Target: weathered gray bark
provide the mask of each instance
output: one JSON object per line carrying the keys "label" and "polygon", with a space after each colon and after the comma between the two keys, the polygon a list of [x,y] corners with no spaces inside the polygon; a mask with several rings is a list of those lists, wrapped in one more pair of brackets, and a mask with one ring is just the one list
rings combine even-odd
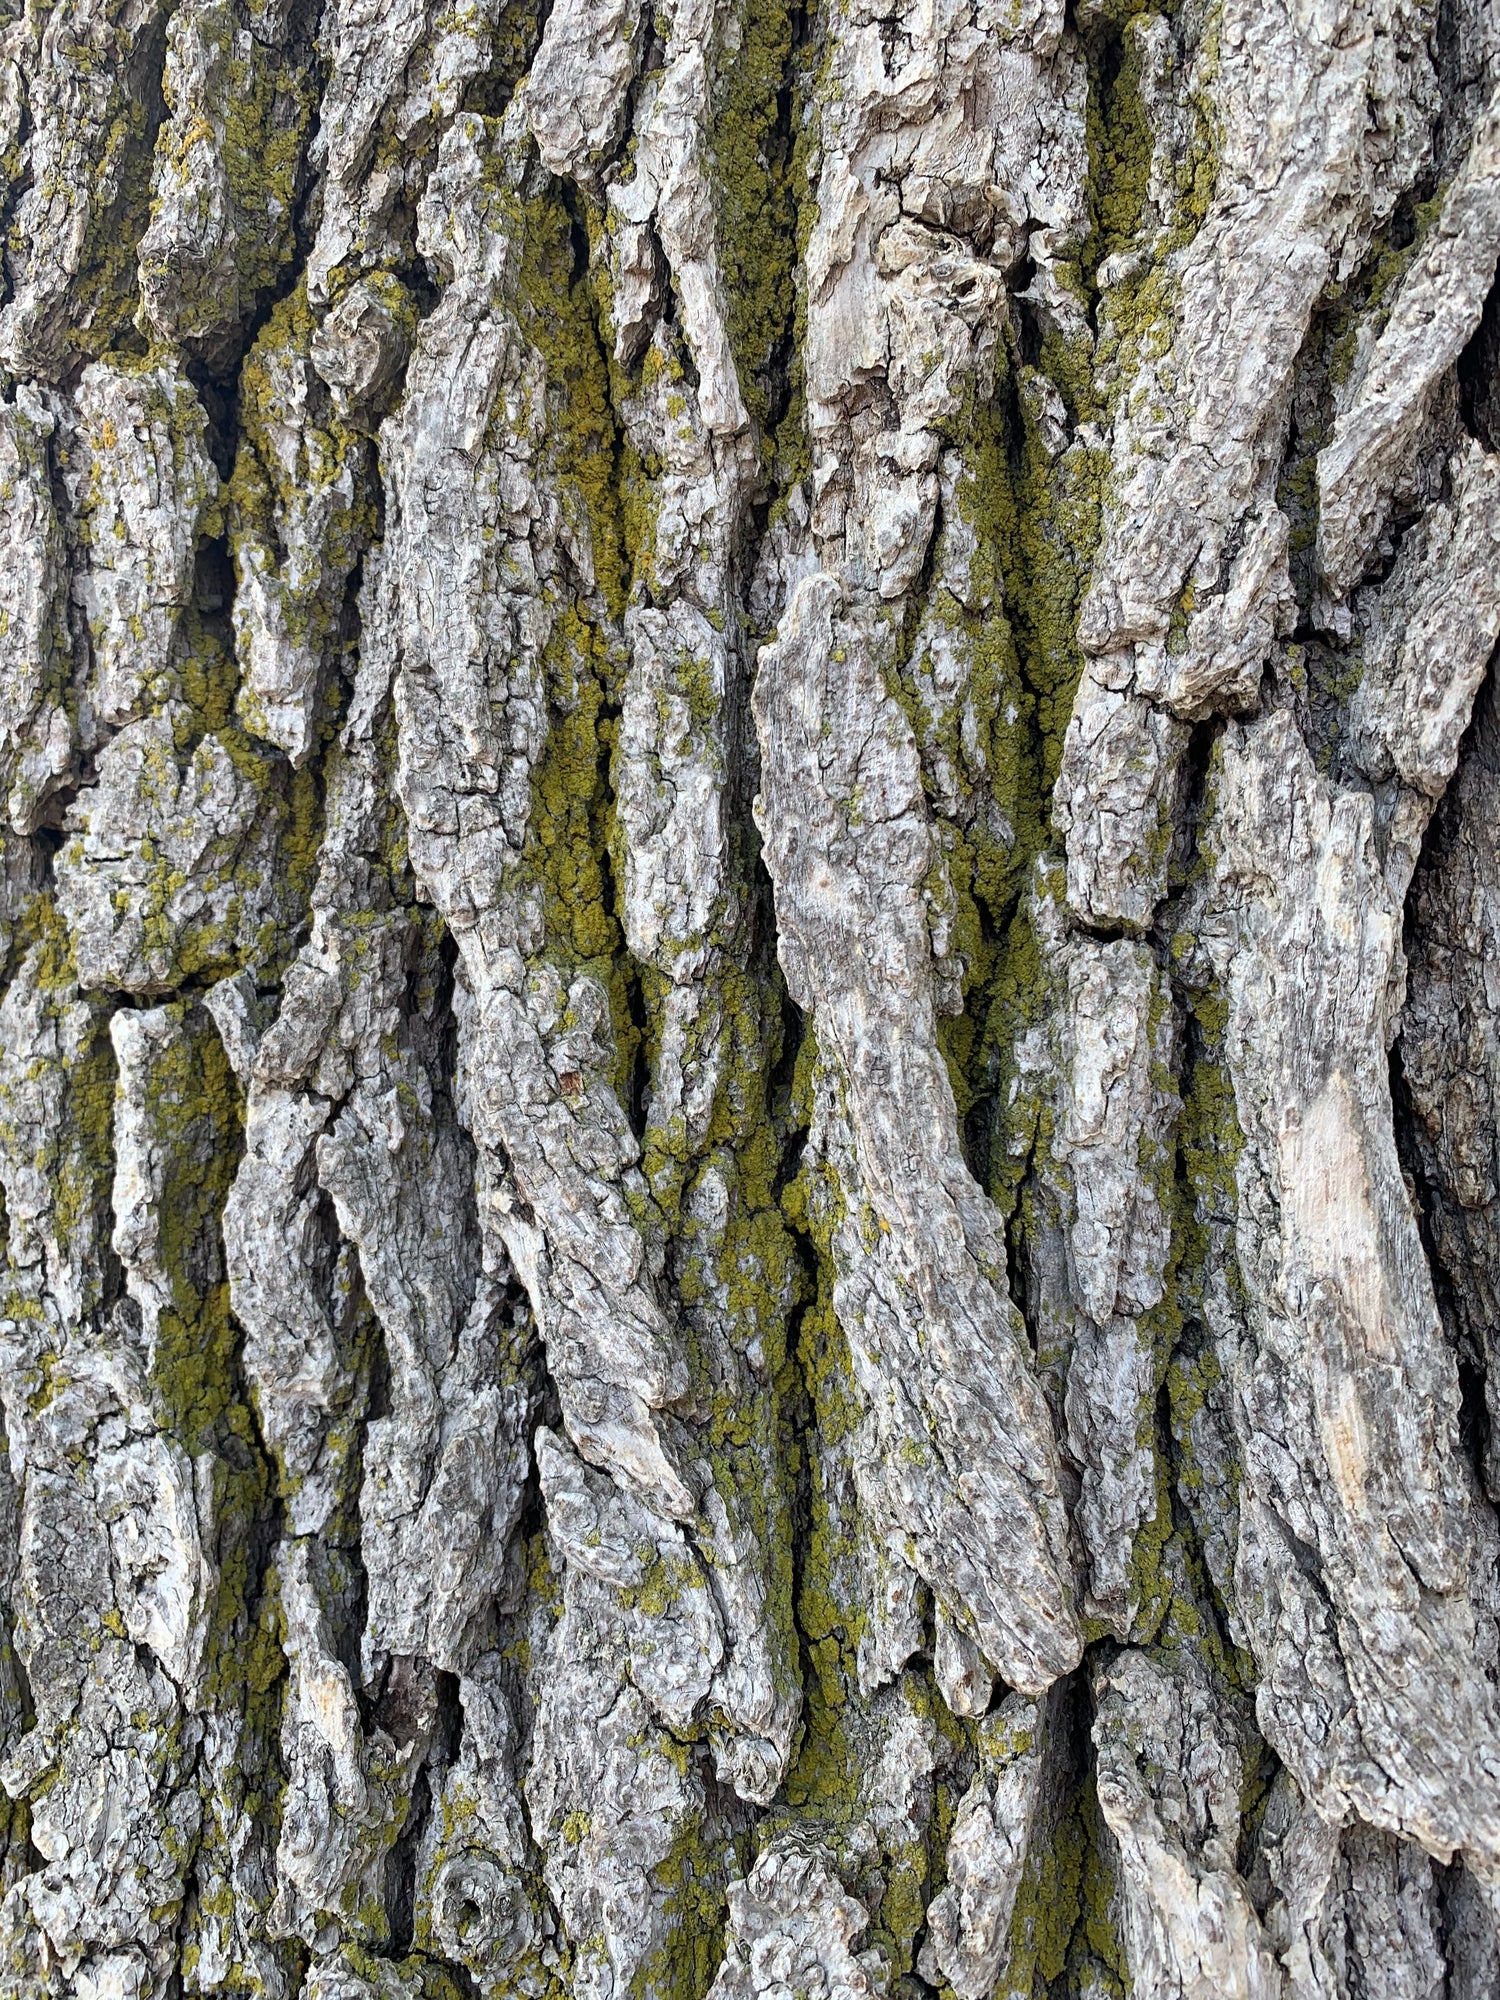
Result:
{"label": "weathered gray bark", "polygon": [[61,0],[0,22],[7,245],[0,322],[0,1174],[7,1259],[0,1302],[0,1995],[120,2000],[257,1992],[274,2000],[853,2000],[1435,2000],[1500,1996],[1500,700],[1500,14],[1492,0],[977,0],[853,7],[764,0]]}

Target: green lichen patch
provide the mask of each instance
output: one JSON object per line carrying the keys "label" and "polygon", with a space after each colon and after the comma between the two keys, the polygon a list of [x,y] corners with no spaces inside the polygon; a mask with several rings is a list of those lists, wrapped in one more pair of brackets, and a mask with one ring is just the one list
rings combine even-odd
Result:
{"label": "green lichen patch", "polygon": [[726,1880],[731,1873],[743,1873],[747,1857],[729,1844],[707,1838],[702,1826],[695,1822],[681,1827],[666,1858],[652,1870],[655,1886],[663,1893],[662,1914],[667,1936],[662,1945],[634,1974],[629,1989],[631,2000],[703,2000],[723,1959],[727,1909]]}
{"label": "green lichen patch", "polygon": [[[307,299],[305,280],[276,305],[247,355],[239,373],[239,449],[228,492],[232,511],[244,530],[257,531],[274,550],[281,544],[275,521],[290,514],[312,489],[332,483],[341,473],[351,451],[361,447],[361,437],[336,414],[311,369],[310,354],[317,323]],[[334,514],[327,531],[332,546],[326,563],[346,571],[374,524],[366,500]],[[297,389],[299,379],[309,387],[314,407],[321,405],[321,422],[306,420],[299,424],[297,448],[290,460],[279,446],[288,431],[288,392]]]}
{"label": "green lichen patch", "polygon": [[223,150],[225,173],[236,212],[235,272],[241,312],[250,313],[278,279],[293,254],[295,210],[303,173],[303,156],[317,101],[313,72],[268,51],[250,36],[227,64]]}
{"label": "green lichen patch", "polygon": [[[1101,414],[1144,365],[1161,359],[1171,350],[1180,285],[1179,255],[1199,233],[1218,187],[1220,142],[1212,85],[1218,71],[1219,19],[1211,11],[1203,24],[1197,49],[1178,47],[1168,57],[1181,105],[1193,120],[1185,142],[1173,135],[1170,158],[1158,158],[1142,87],[1142,46],[1136,20],[1151,9],[1124,0],[1106,10],[1089,49],[1090,92],[1087,119],[1090,165],[1088,192],[1090,230],[1073,266],[1074,287],[1098,320],[1098,340],[1092,364],[1097,391],[1078,401],[1080,414]],[[1100,293],[1097,277],[1106,259],[1124,254],[1127,262],[1108,292]],[[1165,209],[1146,227],[1148,192]],[[1153,187],[1153,169],[1164,184]]]}
{"label": "green lichen patch", "polygon": [[[235,1757],[225,1766],[200,1758],[199,1779],[202,1819],[180,1949],[185,1992],[212,1992],[263,2000],[269,1972],[277,1972],[295,1988],[306,1958],[299,1942],[268,1935],[268,1912],[256,1885],[265,1879],[278,1841],[285,1776],[279,1748],[287,1672],[279,1582],[274,1566],[261,1576],[253,1559],[253,1546],[266,1531],[265,1478],[241,1477],[226,1495],[219,1552],[221,1578],[207,1695],[215,1711],[235,1719]],[[210,1986],[204,1982],[205,1958],[217,1966],[222,1954],[228,1965]]]}
{"label": "green lichen patch", "polygon": [[[758,1846],[786,1828],[815,1829],[871,1917],[868,1939],[897,1983],[913,1974],[930,1901],[945,1882],[947,1847],[960,1802],[976,1769],[977,1727],[950,1714],[924,1661],[910,1664],[893,1685],[866,1697],[859,1685],[859,1652],[868,1622],[872,1555],[853,1477],[852,1447],[865,1410],[834,1301],[835,1267],[833,1240],[841,1218],[841,1185],[825,1161],[808,1155],[780,1201],[806,1262],[787,1411],[795,1420],[795,1444],[785,1451],[797,1483],[795,1605],[804,1694],[801,1737],[780,1799],[755,1833]],[[903,1708],[933,1751],[933,1770],[921,1779],[909,1818],[872,1808],[871,1779],[891,1731],[903,1724]],[[818,1064],[815,1041],[808,1032],[799,1047],[791,1097],[802,1119],[808,1116]]]}
{"label": "green lichen patch", "polygon": [[154,1258],[165,1278],[171,1299],[160,1311],[151,1361],[153,1383],[168,1421],[192,1456],[212,1447],[220,1424],[237,1407],[241,1440],[254,1446],[246,1409],[234,1401],[236,1335],[231,1324],[219,1222],[242,1148],[242,1098],[214,1026],[202,1009],[178,1001],[168,1011],[177,1031],[161,1045],[145,1072],[146,1112],[162,1173]]}
{"label": "green lichen patch", "polygon": [[944,714],[927,686],[922,640],[903,647],[898,693],[926,750],[926,777],[931,792],[934,750],[991,804],[941,831],[945,861],[957,905],[955,947],[963,965],[963,1012],[940,1023],[939,1041],[949,1069],[971,1166],[1005,1208],[1012,1204],[1026,1154],[1016,1135],[1029,1110],[1008,1096],[1015,1036],[1040,1015],[1040,964],[1024,911],[1024,893],[1052,850],[1051,801],[1083,658],[1076,639],[1077,614],[1099,537],[1103,454],[1078,441],[1056,454],[1044,439],[1045,412],[1058,395],[1055,382],[1022,359],[1013,340],[1004,377],[991,404],[973,413],[965,428],[957,509],[974,543],[962,605],[940,583],[929,604],[968,665],[967,713]]}
{"label": "green lichen patch", "polygon": [[1027,1995],[1033,2000],[1063,2000],[1063,1996],[1086,1992],[1123,2000],[1133,1987],[1121,1934],[1119,1896],[1112,1856],[1114,1847],[1099,1809],[1092,1770],[1074,1775],[1054,1817],[1039,1827],[1028,1849],[1010,1926],[1010,1949],[1002,1991],[1011,1996]]}
{"label": "green lichen patch", "polygon": [[808,1453],[805,1543],[797,1582],[796,1620],[802,1643],[805,1704],[802,1741],[787,1778],[786,1799],[793,1808],[839,1826],[847,1824],[857,1808],[860,1773],[845,1714],[857,1693],[857,1658],[864,1613],[857,1587],[857,1519],[851,1486],[841,1460],[861,1414],[844,1336],[833,1308],[830,1261],[819,1260],[817,1295],[805,1310],[799,1330],[798,1356],[818,1445]]}
{"label": "green lichen patch", "polygon": [[511,0],[488,29],[489,59],[481,74],[470,84],[464,100],[464,111],[494,118],[504,115],[517,87],[531,66],[540,38],[544,10],[537,0]]}
{"label": "green lichen patch", "polygon": [[622,616],[630,589],[639,529],[632,535],[639,508],[638,478],[615,417],[611,396],[612,364],[595,267],[600,260],[579,259],[575,250],[575,230],[586,238],[600,230],[600,217],[591,209],[575,222],[558,183],[550,181],[544,191],[522,205],[520,290],[526,330],[547,364],[548,406],[556,422],[549,441],[567,503],[575,507],[574,524],[591,549],[593,577],[611,618]]}
{"label": "green lichen patch", "polygon": [[582,975],[596,979],[608,997],[615,1046],[609,1078],[623,1104],[631,1104],[641,1032],[639,1021],[639,974],[626,949],[618,914],[611,857],[615,804],[610,772],[618,721],[618,694],[623,665],[621,650],[588,612],[569,606],[555,619],[545,658],[551,721],[544,750],[535,770],[525,860],[540,886],[546,922],[546,954],[566,979]]}
{"label": "green lichen patch", "polygon": [[[321,678],[311,691],[312,735],[326,741],[335,723],[340,684],[332,672],[349,646],[347,592],[365,553],[379,531],[379,513],[370,442],[338,414],[312,365],[311,348],[316,326],[302,282],[271,313],[241,368],[239,445],[226,493],[230,553],[241,592],[258,584],[275,622],[277,642],[322,664]],[[239,719],[257,738],[271,739],[263,694],[252,672],[238,692]],[[404,289],[391,279],[387,288],[408,306]],[[240,632],[242,653],[250,635]]]}
{"label": "green lichen patch", "polygon": [[723,53],[710,138],[719,262],[728,286],[728,331],[746,404],[763,437],[772,435],[792,401],[789,373],[796,306],[799,199],[806,200],[805,155],[798,152],[796,138],[803,116],[794,45],[800,25],[797,9],[785,0],[745,0],[738,19],[739,44]]}
{"label": "green lichen patch", "polygon": [[[804,1156],[800,1169],[781,1194],[780,1207],[804,1260],[792,1358],[796,1372],[787,1412],[795,1418],[799,1447],[788,1467],[799,1488],[795,1583],[795,1622],[800,1644],[804,1698],[801,1735],[784,1788],[785,1803],[798,1816],[812,1816],[836,1833],[848,1827],[858,1805],[860,1770],[848,1723],[858,1710],[858,1648],[865,1614],[859,1583],[859,1516],[849,1465],[851,1442],[863,1415],[845,1334],[834,1307],[834,1234],[842,1207],[838,1181],[824,1160]],[[818,1061],[815,1038],[809,1028],[798,1046],[790,1093],[793,1128],[805,1130],[811,1115]]]}
{"label": "green lichen patch", "polygon": [[[121,95],[121,99],[95,152],[97,187],[114,187],[113,199],[90,206],[77,273],[68,293],[69,324],[64,345],[74,353],[93,358],[112,352],[122,355],[143,354],[146,343],[133,324],[139,298],[136,247],[149,221],[153,150],[161,112],[160,102]],[[24,249],[14,223],[10,233],[10,253],[19,261]]]}
{"label": "green lichen patch", "polygon": [[[158,132],[155,151],[153,221],[167,214],[173,226],[166,246],[145,248],[140,276],[148,299],[161,303],[177,336],[190,339],[235,331],[275,284],[293,254],[295,210],[303,179],[305,146],[318,99],[312,68],[297,60],[295,50],[271,48],[238,27],[234,7],[222,1],[195,9],[191,25],[197,59],[185,72],[168,62],[165,87],[171,115]],[[219,182],[224,214],[195,242],[192,225],[208,219],[192,212],[204,202],[203,189]],[[173,96],[187,73],[204,85],[196,99]]]}
{"label": "green lichen patch", "polygon": [[1231,1224],[1237,1215],[1236,1168],[1243,1141],[1225,1049],[1229,1005],[1221,990],[1212,984],[1190,994],[1189,1009],[1195,1032],[1183,1099],[1180,1132],[1182,1169],[1199,1224],[1212,1220]]}
{"label": "green lichen patch", "polygon": [[1097,296],[1097,271],[1104,259],[1133,247],[1141,226],[1152,162],[1153,140],[1142,99],[1141,48],[1130,22],[1148,10],[1130,0],[1104,11],[1087,50],[1089,86],[1086,120],[1089,167],[1087,190],[1091,227],[1078,256],[1079,274],[1089,294]]}
{"label": "green lichen patch", "polygon": [[[1222,1537],[1225,1511],[1234,1509],[1239,1477],[1229,1437],[1218,1354],[1207,1312],[1211,1284],[1233,1301],[1245,1298],[1231,1238],[1237,1210],[1236,1165],[1242,1140],[1223,1048],[1228,1006],[1217,988],[1195,971],[1195,983],[1186,990],[1187,1035],[1176,1140],[1170,1175],[1158,1175],[1158,1193],[1172,1226],[1164,1298],[1141,1322],[1155,1354],[1151,1439],[1155,1455],[1156,1503],[1153,1518],[1136,1534],[1131,1563],[1135,1643],[1191,1647],[1223,1687],[1242,1697],[1252,1696],[1256,1680],[1253,1660],[1228,1637],[1227,1620],[1204,1555],[1204,1538],[1212,1526]],[[1200,1421],[1212,1410],[1219,1443],[1210,1477],[1194,1449]],[[1178,959],[1194,964],[1189,942],[1178,939]]]}
{"label": "green lichen patch", "polygon": [[[51,1191],[51,1213],[45,1225],[60,1257],[85,1279],[83,1308],[96,1304],[108,1257],[114,1163],[113,1130],[116,1072],[105,1007],[79,994],[72,940],[50,893],[30,898],[12,939],[11,964],[22,993],[33,988],[42,1022],[43,1045],[23,1070],[0,1061],[0,1149],[12,1156],[14,1168],[38,1175]],[[28,1317],[39,1309],[36,1297],[7,1299],[6,1311]],[[38,1283],[39,1273],[27,1277],[28,1292]],[[50,1268],[43,1283],[57,1277]],[[14,1269],[12,1243],[7,1257]]]}

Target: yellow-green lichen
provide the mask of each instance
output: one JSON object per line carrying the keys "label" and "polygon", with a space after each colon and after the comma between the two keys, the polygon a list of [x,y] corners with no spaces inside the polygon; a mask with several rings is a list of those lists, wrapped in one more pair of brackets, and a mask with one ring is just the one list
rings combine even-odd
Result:
{"label": "yellow-green lichen", "polygon": [[[341,646],[347,584],[379,524],[369,441],[337,415],[311,364],[311,344],[317,326],[302,283],[275,307],[240,371],[240,441],[226,495],[230,550],[241,591],[256,585],[272,605],[279,639],[333,663]],[[239,719],[257,736],[269,735],[262,694],[251,680],[238,691]],[[326,697],[314,720],[326,738],[334,719]]]}
{"label": "yellow-green lichen", "polygon": [[155,1206],[157,1232],[153,1259],[164,1276],[170,1301],[160,1307],[151,1358],[153,1382],[167,1418],[192,1456],[211,1448],[220,1422],[233,1410],[239,1416],[241,1441],[253,1448],[248,1409],[234,1401],[236,1335],[231,1320],[218,1223],[242,1149],[241,1097],[216,1030],[204,1012],[178,1001],[168,1011],[175,1031],[155,1052],[145,1074],[145,1114],[162,1178]]}
{"label": "yellow-green lichen", "polygon": [[[803,1734],[785,1785],[788,1805],[840,1828],[846,1826],[857,1808],[861,1773],[844,1714],[858,1691],[858,1648],[864,1620],[858,1561],[858,1515],[848,1463],[852,1440],[863,1415],[845,1335],[834,1307],[833,1236],[842,1206],[837,1181],[824,1162],[807,1160],[782,1196],[782,1209],[794,1231],[809,1245],[813,1261],[812,1296],[806,1300],[798,1329],[796,1356],[807,1411],[806,1517],[797,1586],[796,1617],[804,1658]],[[817,1050],[809,1033],[799,1049],[793,1090],[809,1104]]]}
{"label": "yellow-green lichen", "polygon": [[786,370],[795,308],[799,181],[805,181],[805,164],[794,148],[794,129],[801,124],[801,105],[795,77],[793,7],[785,0],[745,0],[738,17],[739,42],[723,54],[710,142],[715,186],[718,258],[728,284],[728,332],[746,405],[763,435],[771,431],[787,398]]}
{"label": "yellow-green lichen", "polygon": [[[118,354],[140,354],[145,344],[132,325],[138,294],[136,248],[149,221],[154,133],[146,102],[120,92],[121,101],[92,149],[86,190],[66,183],[59,191],[69,203],[85,206],[88,212],[81,231],[82,253],[67,298],[69,322],[64,344],[69,351],[93,358],[113,350]],[[23,269],[25,246],[14,223],[10,235],[11,255]],[[112,190],[108,199],[98,200],[93,191]]]}
{"label": "yellow-green lichen", "polygon": [[666,1933],[664,1942],[633,1975],[628,1989],[632,2000],[703,2000],[723,1959],[727,1904],[726,1883],[729,1872],[741,1872],[743,1858],[706,1840],[701,1828],[695,1822],[679,1829],[668,1856],[651,1870],[656,1889],[663,1894],[662,1917]]}
{"label": "yellow-green lichen", "polygon": [[933,790],[933,757],[947,762],[967,787],[987,795],[1009,837],[993,834],[994,813],[984,807],[943,828],[944,855],[958,910],[953,943],[963,967],[963,1011],[940,1022],[939,1035],[961,1117],[968,1118],[971,1162],[1004,1206],[1010,1204],[1025,1156],[1014,1129],[1027,1112],[1007,1095],[1015,1036],[1038,1011],[1036,948],[1024,914],[1022,892],[1051,843],[1050,802],[1083,658],[1076,637],[1077,612],[1098,538],[1102,455],[1079,443],[1055,456],[1043,440],[1043,413],[1051,388],[1042,372],[1024,363],[1012,344],[1006,374],[992,402],[968,419],[956,505],[973,543],[963,604],[940,585],[930,607],[962,650],[968,673],[964,709],[947,713],[934,695],[923,643],[905,648],[898,691],[926,753],[926,778]]}
{"label": "yellow-green lichen", "polygon": [[[160,128],[156,141],[153,217],[187,199],[201,206],[204,187],[222,180],[224,216],[205,236],[212,253],[205,259],[183,253],[183,243],[142,259],[144,285],[169,300],[174,324],[188,338],[211,333],[253,311],[293,254],[293,223],[306,139],[318,99],[314,75],[289,55],[237,30],[233,8],[223,4],[198,8],[192,24],[199,60],[186,72],[168,63],[165,83],[172,117]],[[188,72],[206,85],[196,102],[175,100],[172,88]]]}
{"label": "yellow-green lichen", "polygon": [[1118,1920],[1118,1892],[1091,1770],[1070,1787],[1058,1815],[1035,1832],[1028,1850],[1012,1914],[1004,1991],[1011,1995],[1042,1996],[1086,1991],[1115,2000],[1124,2000],[1132,1985]]}
{"label": "yellow-green lichen", "polygon": [[[546,362],[549,410],[556,419],[550,441],[566,503],[577,502],[576,526],[584,531],[592,553],[593,579],[612,618],[622,616],[630,587],[633,558],[630,508],[622,488],[628,457],[611,402],[611,364],[593,270],[575,268],[573,219],[556,182],[545,191],[521,206],[520,293],[527,307],[525,329]],[[599,229],[598,215],[588,214],[584,235]]]}
{"label": "yellow-green lichen", "polygon": [[40,1113],[42,1121],[33,1134],[35,1151],[23,1164],[41,1176],[52,1190],[50,1229],[59,1253],[85,1277],[85,1308],[98,1288],[110,1226],[115,1065],[104,1006],[79,994],[72,940],[50,893],[30,898],[13,942],[20,980],[33,984],[48,1024],[50,1050],[37,1056],[24,1074],[0,1083],[0,1145],[13,1148]]}

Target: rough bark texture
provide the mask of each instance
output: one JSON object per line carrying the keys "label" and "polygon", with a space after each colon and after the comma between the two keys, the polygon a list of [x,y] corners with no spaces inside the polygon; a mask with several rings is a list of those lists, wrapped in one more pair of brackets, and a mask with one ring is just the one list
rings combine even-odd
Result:
{"label": "rough bark texture", "polygon": [[1480,0],[62,0],[0,9],[0,144],[8,230],[0,314],[0,1406],[0,2000],[294,2000],[1497,2000],[1500,1977],[1500,691],[1500,10]]}

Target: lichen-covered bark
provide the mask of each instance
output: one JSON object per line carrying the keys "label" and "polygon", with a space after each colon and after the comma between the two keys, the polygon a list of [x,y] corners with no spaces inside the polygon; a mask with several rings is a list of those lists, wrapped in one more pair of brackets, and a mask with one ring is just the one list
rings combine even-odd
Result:
{"label": "lichen-covered bark", "polygon": [[7,226],[0,328],[0,1997],[321,2000],[1487,2000],[1500,1992],[1500,940],[1500,16],[1491,0],[889,0],[864,8],[781,0],[70,0],[0,22],[0,156]]}

